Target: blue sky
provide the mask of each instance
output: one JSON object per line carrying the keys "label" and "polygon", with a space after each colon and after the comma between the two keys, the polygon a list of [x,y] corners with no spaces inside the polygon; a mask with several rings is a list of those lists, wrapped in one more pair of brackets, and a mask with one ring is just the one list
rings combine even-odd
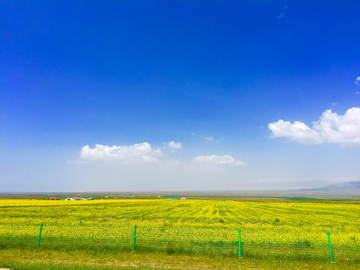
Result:
{"label": "blue sky", "polygon": [[0,192],[190,190],[208,189],[220,190],[310,188],[339,182],[360,181],[360,3],[356,1],[185,1],[178,1],[50,1],[1,1],[0,6]]}

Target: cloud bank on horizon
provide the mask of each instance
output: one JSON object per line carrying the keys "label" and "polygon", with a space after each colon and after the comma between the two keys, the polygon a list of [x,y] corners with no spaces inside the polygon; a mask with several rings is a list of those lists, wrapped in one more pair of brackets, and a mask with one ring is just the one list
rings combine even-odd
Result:
{"label": "cloud bank on horizon", "polygon": [[337,113],[333,113],[331,109],[325,111],[318,121],[314,122],[312,129],[302,122],[296,121],[292,124],[288,121],[283,121],[281,118],[279,121],[271,123],[268,126],[272,133],[272,137],[276,138],[281,137],[286,137],[290,140],[305,144],[336,143],[347,145],[351,144],[354,145],[360,145],[360,107],[354,107],[349,109],[348,109],[344,115],[338,115]]}
{"label": "cloud bank on horizon", "polygon": [[196,164],[211,165],[224,165],[243,166],[247,164],[239,160],[235,160],[232,156],[228,155],[219,156],[215,155],[211,155],[209,156],[198,156],[193,158],[192,162]]}

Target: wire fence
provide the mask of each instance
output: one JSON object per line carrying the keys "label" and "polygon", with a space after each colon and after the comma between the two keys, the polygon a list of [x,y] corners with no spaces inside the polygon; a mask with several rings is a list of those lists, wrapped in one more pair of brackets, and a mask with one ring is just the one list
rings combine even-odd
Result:
{"label": "wire fence", "polygon": [[251,258],[271,258],[328,261],[350,261],[354,263],[360,263],[360,245],[356,242],[345,244],[332,244],[329,233],[320,232],[324,236],[322,242],[313,242],[299,237],[291,242],[285,242],[281,240],[281,233],[278,234],[279,241],[273,240],[260,242],[247,236],[247,232],[229,228],[180,227],[174,226],[144,226],[136,227],[129,225],[118,226],[108,225],[69,225],[47,224],[42,225],[36,224],[0,224],[0,248],[14,247],[52,249],[81,249],[112,250],[140,252],[165,252],[169,254],[213,254]]}

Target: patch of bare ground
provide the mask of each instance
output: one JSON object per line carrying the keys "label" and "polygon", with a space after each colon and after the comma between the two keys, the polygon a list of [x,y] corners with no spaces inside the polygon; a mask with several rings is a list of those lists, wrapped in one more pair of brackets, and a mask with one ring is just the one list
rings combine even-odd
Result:
{"label": "patch of bare ground", "polygon": [[[57,259],[53,260],[49,260],[39,259],[41,260],[27,258],[27,262],[31,263],[50,264],[86,265],[91,266],[104,266],[127,267],[148,267],[158,269],[175,269],[198,270],[206,270],[210,269],[215,270],[229,270],[233,269],[250,270],[255,270],[258,268],[250,268],[242,266],[234,267],[229,267],[217,266],[207,263],[195,260],[191,263],[178,261],[176,263],[168,262],[155,262],[139,260],[134,260],[133,262],[125,261],[115,261],[99,260],[93,261],[86,259],[82,260],[61,260]],[[0,268],[0,270],[11,270],[6,268]]]}
{"label": "patch of bare ground", "polygon": [[9,251],[2,252],[0,256],[0,261],[13,262],[21,262],[35,264],[55,264],[78,265],[83,265],[105,267],[146,267],[158,269],[175,269],[198,270],[234,269],[253,270],[258,268],[249,267],[241,265],[240,261],[227,258],[219,258],[219,259],[201,256],[181,255],[148,254],[120,253],[104,254],[99,257],[94,257],[91,255],[80,252],[58,252],[36,251],[34,252],[22,250],[21,255],[15,256]]}

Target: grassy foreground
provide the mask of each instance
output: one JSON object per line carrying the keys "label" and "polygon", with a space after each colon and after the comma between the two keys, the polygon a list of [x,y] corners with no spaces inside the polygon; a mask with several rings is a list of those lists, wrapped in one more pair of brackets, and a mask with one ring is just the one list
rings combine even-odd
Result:
{"label": "grassy foreground", "polygon": [[237,258],[221,256],[189,255],[170,255],[158,252],[146,253],[116,252],[91,252],[83,250],[69,251],[63,251],[36,249],[31,250],[27,249],[11,248],[10,249],[0,250],[0,268],[39,270],[52,269],[57,270],[77,269],[81,270],[106,269],[137,269],[141,270],[150,269],[248,269],[359,269],[359,265],[351,262],[342,262],[341,264],[326,262],[318,262],[314,261],[308,262],[304,260],[285,260],[271,259]]}

